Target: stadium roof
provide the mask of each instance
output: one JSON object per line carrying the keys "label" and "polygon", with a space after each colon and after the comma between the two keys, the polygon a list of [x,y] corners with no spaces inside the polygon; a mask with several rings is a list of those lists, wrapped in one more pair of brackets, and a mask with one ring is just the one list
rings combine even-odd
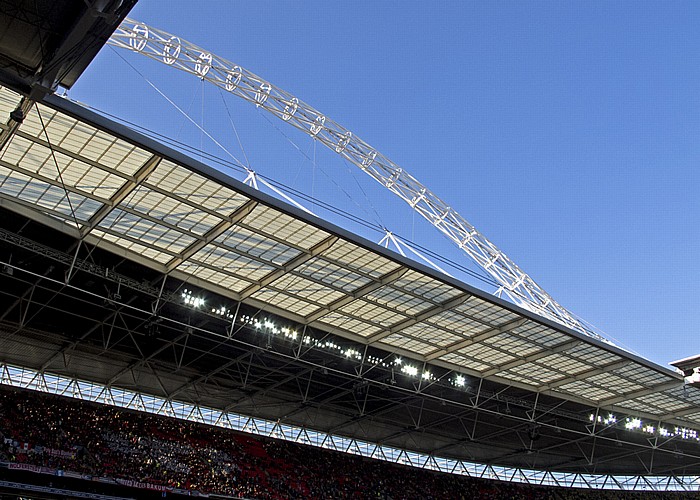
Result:
{"label": "stadium roof", "polygon": [[[4,147],[0,165],[2,205],[84,241],[126,257],[150,268],[237,301],[243,301],[291,320],[424,362],[462,371],[467,374],[600,407],[647,413],[669,421],[680,411],[697,409],[697,403],[688,400],[681,375],[612,346],[588,338],[399,256],[268,197],[208,167],[186,160],[122,128],[110,133],[104,120],[65,100],[52,97],[32,110]],[[0,96],[0,116],[6,116],[18,106],[22,97],[5,89]],[[700,410],[682,416],[685,423],[700,426]]]}
{"label": "stadium roof", "polygon": [[[343,398],[327,395],[310,423],[297,414],[309,402],[295,394],[296,411],[272,398],[262,411],[258,402],[246,410],[275,418],[289,418],[324,429],[337,428],[352,434],[362,432],[379,441],[400,436],[399,444],[422,450],[445,449],[458,456],[466,434],[447,425],[451,417],[461,423],[466,411],[438,410],[429,406],[456,401],[440,384],[456,373],[479,382],[475,400],[467,398],[475,415],[482,411],[510,414],[509,402],[528,400],[530,424],[519,422],[531,438],[538,405],[544,416],[610,411],[643,417],[662,424],[696,427],[700,424],[700,390],[684,386],[682,376],[618,348],[572,331],[407,259],[257,191],[213,169],[57,96],[49,96],[29,109],[23,123],[3,125],[0,137],[0,206],[21,217],[4,225],[4,239],[13,241],[14,252],[31,247],[31,240],[22,240],[28,220],[40,225],[44,245],[60,248],[46,233],[50,228],[68,236],[65,283],[82,289],[78,276],[87,272],[85,253],[107,275],[125,260],[151,271],[151,281],[162,286],[155,299],[174,304],[184,286],[198,288],[237,304],[343,339],[377,353],[375,364],[399,354],[415,366],[416,381],[411,386],[422,412],[437,411],[440,433],[430,435],[430,418],[407,414],[402,421],[395,414],[404,410],[406,401],[359,416],[375,422],[388,413],[399,431],[384,420],[369,432],[361,427],[357,414],[342,417],[325,401]],[[226,376],[226,369],[241,361],[244,351],[213,353],[235,337],[207,349],[173,334],[150,353],[140,343],[152,344],[153,319],[144,316],[138,327],[128,326],[134,346],[104,343],[104,331],[113,315],[83,312],[99,307],[75,296],[61,308],[87,322],[83,334],[51,332],[51,316],[38,319],[50,309],[44,306],[27,320],[22,306],[40,300],[32,295],[43,278],[37,275],[37,282],[7,286],[3,324],[4,361],[85,378],[110,385],[125,384],[158,395],[201,401],[203,397],[214,407],[226,407],[225,399],[199,387]],[[312,383],[308,363],[323,367],[327,361],[297,359],[300,365],[290,372],[271,359],[280,353],[266,352],[257,369],[282,376],[267,389],[261,383],[257,397]],[[361,369],[341,374],[343,383],[314,381],[327,392],[331,386],[355,400],[366,384],[386,384]],[[522,463],[512,456],[529,447],[516,440],[506,453],[466,452],[480,459]],[[22,96],[4,87],[0,92],[0,117],[22,106]],[[634,455],[634,463],[609,459],[603,469],[639,470],[639,457],[625,448],[625,456]],[[120,306],[120,287],[139,289],[125,277],[103,297]],[[580,467],[560,458],[548,462],[540,456],[542,467]],[[582,438],[577,434],[555,438],[557,450]],[[178,353],[179,363],[158,359],[170,347]],[[509,423],[491,424],[498,428],[489,439],[508,432]],[[9,258],[5,264],[19,275],[23,269]],[[154,306],[152,314],[161,321],[168,316]],[[130,270],[133,283],[146,272]],[[560,433],[567,426],[555,423],[553,433]],[[55,293],[67,297],[72,293],[63,287]],[[96,247],[115,256],[110,258],[92,250]],[[603,438],[594,432],[588,436],[594,442]],[[134,375],[146,366],[151,374]],[[491,395],[479,402],[480,390]],[[508,390],[511,399],[497,397]],[[615,430],[614,442],[623,441]],[[676,443],[668,449],[678,454]],[[16,314],[20,321],[7,322]],[[65,332],[66,324],[55,325]]]}

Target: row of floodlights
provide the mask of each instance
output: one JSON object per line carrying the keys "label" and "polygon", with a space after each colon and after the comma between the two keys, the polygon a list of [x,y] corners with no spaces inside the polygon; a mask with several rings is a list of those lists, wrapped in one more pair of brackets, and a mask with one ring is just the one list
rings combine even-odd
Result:
{"label": "row of floodlights", "polygon": [[184,289],[181,295],[185,304],[192,307],[196,309],[202,308],[205,304],[204,299],[200,297],[196,297],[193,295],[191,290]]}
{"label": "row of floodlights", "polygon": [[[408,376],[421,379],[425,381],[437,381],[438,379],[427,369],[421,370],[416,366],[405,361],[397,355],[391,359],[369,354],[364,361],[369,364],[389,369],[395,369]],[[354,347],[344,347],[331,340],[319,339],[309,334],[305,334],[301,337],[301,341],[304,345],[337,353],[347,358],[362,362],[363,356],[362,351]],[[284,327],[278,327],[274,322],[267,318],[261,319],[255,318],[249,315],[243,315],[239,318],[241,323],[259,331],[274,335],[279,335],[293,341],[301,335],[295,330]],[[458,374],[448,381],[455,387],[462,388],[466,386],[466,377]]]}
{"label": "row of floodlights", "polygon": [[[396,369],[406,375],[428,381],[437,381],[436,377],[427,369],[421,370],[416,366],[405,362],[398,356],[391,360],[373,355],[367,355],[366,362],[373,365],[389,369]],[[280,335],[289,340],[296,341],[300,335],[297,330],[286,327],[280,327],[268,318],[260,319],[247,315],[240,316],[240,322],[251,327],[256,330],[265,332],[274,335]],[[353,359],[361,362],[363,358],[362,352],[354,347],[344,347],[331,340],[318,339],[305,333],[301,340],[306,346],[337,352],[349,359]],[[192,290],[184,289],[181,294],[184,304],[195,309],[202,309],[206,303],[203,298],[194,296]],[[449,383],[456,388],[465,388],[467,381],[465,376],[459,374],[449,379]],[[222,306],[218,308],[212,308],[210,313],[232,320],[234,316],[226,307]]]}
{"label": "row of floodlights", "polygon": [[[205,307],[205,301],[203,298],[194,296],[191,290],[184,289],[181,296],[185,305],[191,306],[195,309],[199,309]],[[233,319],[234,315],[230,310],[223,306],[217,308],[212,308],[210,313],[229,319]]]}
{"label": "row of floodlights", "polygon": [[[655,426],[654,424],[646,423],[639,418],[635,417],[627,417],[624,421],[624,429],[631,431],[637,431],[651,435],[657,435],[667,438],[677,437],[686,440],[693,440],[700,441],[697,430],[681,427],[674,427],[673,430],[662,426]],[[599,423],[608,426],[615,426],[619,423],[617,418],[614,414],[610,413],[606,416],[598,415],[597,417],[593,414],[589,415],[589,421]]]}

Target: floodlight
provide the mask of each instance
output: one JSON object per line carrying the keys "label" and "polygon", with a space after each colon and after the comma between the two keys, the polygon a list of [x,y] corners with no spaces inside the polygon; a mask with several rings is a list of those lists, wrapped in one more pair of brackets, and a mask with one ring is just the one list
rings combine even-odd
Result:
{"label": "floodlight", "polygon": [[642,424],[641,420],[638,418],[628,418],[625,424],[625,428],[629,430],[637,429],[641,428]]}
{"label": "floodlight", "polygon": [[417,367],[409,365],[406,365],[402,368],[402,372],[412,376],[417,376],[418,372],[418,371]]}

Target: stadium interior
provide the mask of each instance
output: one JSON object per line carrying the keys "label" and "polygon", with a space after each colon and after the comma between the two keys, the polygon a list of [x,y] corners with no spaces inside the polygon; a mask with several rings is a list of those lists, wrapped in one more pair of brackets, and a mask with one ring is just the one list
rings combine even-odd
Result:
{"label": "stadium interior", "polygon": [[[134,5],[135,1],[28,1],[0,2],[0,375],[1,498],[18,498],[18,489],[35,485],[34,498],[145,498],[149,495],[202,494],[257,498],[355,497],[432,498],[691,498],[700,488],[700,390],[677,372],[560,325],[404,257],[265,194],[167,146],[53,93],[58,85],[69,89]],[[155,467],[149,460],[188,460],[171,449],[176,446],[211,453],[228,466],[208,470],[198,462]],[[149,453],[135,445],[155,436],[160,439]],[[118,468],[131,458],[146,468]],[[112,479],[98,488],[96,478]],[[116,394],[133,396],[117,402]]]}

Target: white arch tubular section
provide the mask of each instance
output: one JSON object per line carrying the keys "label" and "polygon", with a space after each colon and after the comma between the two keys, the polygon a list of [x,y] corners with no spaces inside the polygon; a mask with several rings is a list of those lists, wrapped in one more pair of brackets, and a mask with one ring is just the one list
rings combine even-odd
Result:
{"label": "white arch tubular section", "polygon": [[206,50],[170,34],[127,18],[109,39],[108,44],[140,53],[160,62],[196,76],[267,111],[317,140],[362,170],[404,201],[447,237],[500,284],[498,292],[504,293],[515,303],[533,312],[594,338],[609,342],[584,324],[555,300],[509,258],[450,206],[411,175],[357,136],[301,100],[249,71]]}
{"label": "white arch tubular section", "polygon": [[482,464],[429,455],[283,423],[159,397],[119,388],[0,363],[0,384],[58,395],[215,426],[228,429],[314,446],[419,468],[477,478],[544,486],[612,490],[641,491],[700,491],[700,476],[658,476],[567,473],[525,469]]}

